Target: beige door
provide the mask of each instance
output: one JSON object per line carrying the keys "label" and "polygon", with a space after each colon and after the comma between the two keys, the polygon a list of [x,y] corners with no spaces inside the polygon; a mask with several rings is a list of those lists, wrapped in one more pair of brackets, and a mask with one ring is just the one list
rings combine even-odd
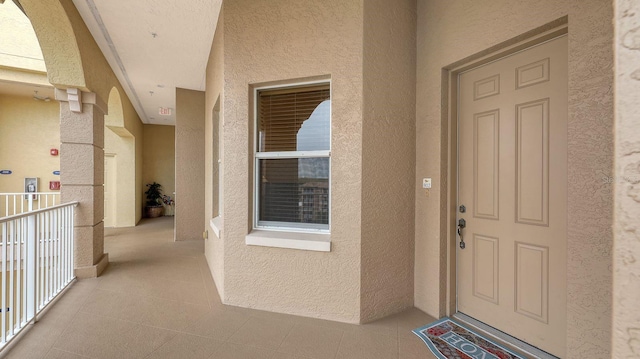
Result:
{"label": "beige door", "polygon": [[566,320],[567,135],[567,37],[563,36],[459,75],[458,131],[459,163],[458,204],[466,207],[464,213],[458,210],[458,219],[466,220],[466,227],[461,229],[466,248],[458,248],[458,311],[561,358],[565,356]]}
{"label": "beige door", "polygon": [[105,158],[104,195],[104,227],[115,227],[116,223],[116,202],[115,198],[116,190],[116,158],[114,154],[105,154]]}

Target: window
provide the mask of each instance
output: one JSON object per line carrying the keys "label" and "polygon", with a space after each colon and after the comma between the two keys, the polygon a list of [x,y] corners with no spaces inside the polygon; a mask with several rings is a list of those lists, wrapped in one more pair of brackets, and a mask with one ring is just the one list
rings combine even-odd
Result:
{"label": "window", "polygon": [[255,227],[262,229],[278,229],[328,231],[330,222],[330,145],[331,123],[330,85],[326,83],[316,83],[302,86],[257,89],[255,94],[256,102],[256,125],[257,131],[255,161]]}

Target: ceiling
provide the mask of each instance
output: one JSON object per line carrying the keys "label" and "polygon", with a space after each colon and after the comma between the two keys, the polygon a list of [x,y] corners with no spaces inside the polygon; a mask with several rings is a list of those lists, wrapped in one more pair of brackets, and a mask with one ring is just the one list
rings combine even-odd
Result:
{"label": "ceiling", "polygon": [[[175,88],[181,88],[204,91],[206,67],[222,0],[194,0],[184,1],[162,0],[72,0],[123,87],[142,121],[148,124],[175,125]],[[171,108],[171,115],[159,115],[161,108]]]}

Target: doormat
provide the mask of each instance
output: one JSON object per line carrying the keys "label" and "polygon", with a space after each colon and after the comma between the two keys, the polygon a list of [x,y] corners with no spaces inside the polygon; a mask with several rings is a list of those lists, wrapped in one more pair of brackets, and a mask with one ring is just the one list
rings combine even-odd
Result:
{"label": "doormat", "polygon": [[412,332],[422,339],[436,357],[440,359],[525,359],[507,349],[492,342],[446,317],[442,319],[422,327],[413,330]]}

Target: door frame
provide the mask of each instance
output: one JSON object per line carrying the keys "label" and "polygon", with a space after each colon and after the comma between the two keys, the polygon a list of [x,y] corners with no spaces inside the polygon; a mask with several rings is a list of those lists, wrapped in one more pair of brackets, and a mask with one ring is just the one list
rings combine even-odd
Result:
{"label": "door frame", "polygon": [[568,33],[568,17],[563,17],[534,30],[518,36],[449,65],[442,69],[442,136],[443,142],[442,147],[444,156],[443,161],[447,164],[446,179],[447,188],[443,188],[443,194],[442,198],[446,203],[446,211],[441,212],[441,222],[446,224],[440,233],[446,238],[445,258],[446,262],[445,278],[440,278],[446,285],[446,292],[440,297],[446,304],[441,306],[440,316],[452,316],[457,313],[457,251],[458,241],[456,229],[458,195],[458,77],[461,73],[498,60],[548,41]]}

